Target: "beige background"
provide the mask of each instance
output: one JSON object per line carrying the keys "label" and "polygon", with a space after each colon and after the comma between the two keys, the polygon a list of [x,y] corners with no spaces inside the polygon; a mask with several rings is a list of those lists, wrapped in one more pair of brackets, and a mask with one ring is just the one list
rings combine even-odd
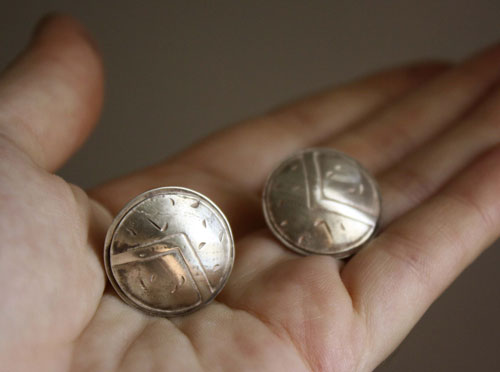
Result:
{"label": "beige background", "polygon": [[[158,160],[184,147],[210,132],[289,100],[381,67],[410,60],[432,58],[458,59],[500,37],[500,2],[483,0],[413,1],[214,1],[156,2],[124,1],[108,2],[92,0],[74,2],[39,0],[3,1],[0,13],[0,63],[3,67],[27,39],[31,27],[39,16],[51,10],[61,10],[74,14],[88,26],[100,44],[107,69],[107,98],[100,126],[87,144],[60,173],[71,181],[87,187]],[[403,344],[378,371],[500,371],[500,291],[499,248],[488,251],[437,301]]]}

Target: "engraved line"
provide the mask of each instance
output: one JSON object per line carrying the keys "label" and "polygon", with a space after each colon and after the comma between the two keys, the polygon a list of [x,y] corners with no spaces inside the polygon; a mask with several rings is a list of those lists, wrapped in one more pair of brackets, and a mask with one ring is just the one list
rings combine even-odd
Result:
{"label": "engraved line", "polygon": [[330,227],[326,221],[322,220],[314,224],[317,227],[323,228],[323,229],[326,233],[328,240],[330,244],[333,243],[333,236]]}
{"label": "engraved line", "polygon": [[159,231],[164,232],[168,227],[168,223],[164,223],[166,224],[162,227],[161,227],[151,219],[148,216],[147,220],[156,227]]}
{"label": "engraved line", "polygon": [[[172,294],[174,294],[177,290],[183,286],[186,280],[184,275],[181,275],[181,279],[179,283],[179,281],[175,284],[174,289],[169,292]],[[201,295],[200,293],[200,297],[202,297]]]}
{"label": "engraved line", "polygon": [[297,240],[297,244],[301,245],[303,242],[305,238],[304,234],[302,234],[302,236],[301,234]]}
{"label": "engraved line", "polygon": [[161,227],[158,224],[148,217],[147,216],[147,220],[159,230],[161,231]]}
{"label": "engraved line", "polygon": [[137,234],[137,232],[133,229],[129,227],[127,227],[126,230],[127,231],[134,236],[138,235]]}
{"label": "engraved line", "polygon": [[176,283],[174,287],[170,292],[170,294],[173,294],[177,291],[178,287],[178,283]]}
{"label": "engraved line", "polygon": [[141,276],[140,280],[140,284],[142,288],[144,291],[148,291],[148,289],[145,284]]}

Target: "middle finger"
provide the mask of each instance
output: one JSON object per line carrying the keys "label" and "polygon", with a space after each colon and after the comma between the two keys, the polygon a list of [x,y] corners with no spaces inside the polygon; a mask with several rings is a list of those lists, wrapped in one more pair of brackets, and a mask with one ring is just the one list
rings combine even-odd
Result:
{"label": "middle finger", "polygon": [[428,82],[412,93],[404,97],[397,103],[388,107],[375,117],[367,121],[339,136],[335,136],[326,141],[325,145],[347,153],[357,159],[373,173],[377,173],[389,168],[405,155],[411,152],[440,133],[447,127],[453,124],[473,107],[495,83],[500,76],[500,44],[488,49]]}

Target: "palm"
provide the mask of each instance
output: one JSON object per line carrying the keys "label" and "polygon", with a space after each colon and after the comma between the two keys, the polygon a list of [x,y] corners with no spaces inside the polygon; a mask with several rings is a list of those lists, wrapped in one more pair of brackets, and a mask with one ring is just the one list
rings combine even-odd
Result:
{"label": "palm", "polygon": [[[3,285],[0,348],[0,363],[9,370],[90,371],[133,370],[228,370],[298,370],[371,370],[395,348],[427,308],[462,269],[495,239],[500,219],[500,203],[495,196],[495,181],[500,183],[499,150],[473,160],[498,142],[498,132],[493,125],[500,118],[498,93],[485,94],[499,73],[500,49],[491,49],[453,69],[440,64],[428,64],[381,73],[224,131],[168,161],[89,191],[89,195],[49,173],[63,162],[84,138],[99,112],[102,80],[99,61],[73,21],[59,17],[46,23],[32,46],[0,81],[0,166],[1,230],[4,243],[0,251],[0,279]],[[112,291],[105,291],[105,277],[101,260],[104,234],[113,214],[128,200],[146,189],[168,185],[188,186],[211,197],[228,216],[234,231],[237,248],[235,266],[227,286],[212,304],[193,314],[169,320],[147,316],[123,304]],[[378,178],[384,201],[383,233],[345,265],[328,256],[301,257],[283,248],[264,227],[260,209],[259,192],[266,174],[284,157],[298,148],[316,145],[333,146],[361,160]],[[486,173],[490,182],[480,182]]]}

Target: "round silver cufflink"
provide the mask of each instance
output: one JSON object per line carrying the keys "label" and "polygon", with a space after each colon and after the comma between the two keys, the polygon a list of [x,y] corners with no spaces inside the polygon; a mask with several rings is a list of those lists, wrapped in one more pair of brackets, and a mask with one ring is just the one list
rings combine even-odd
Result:
{"label": "round silver cufflink", "polygon": [[105,242],[104,259],[107,276],[118,295],[128,304],[152,315],[170,317],[190,313],[212,301],[221,290],[227,281],[233,266],[234,258],[234,243],[232,233],[227,219],[215,204],[203,195],[187,188],[175,187],[162,187],[141,194],[128,203],[115,218],[108,231]]}
{"label": "round silver cufflink", "polygon": [[332,255],[338,258],[345,258],[357,252],[375,233],[381,213],[381,199],[376,182],[372,176],[354,159],[341,152],[326,148],[310,148],[294,154],[282,162],[269,176],[263,191],[263,208],[266,221],[270,229],[279,240],[289,248],[301,254],[319,254]]}

